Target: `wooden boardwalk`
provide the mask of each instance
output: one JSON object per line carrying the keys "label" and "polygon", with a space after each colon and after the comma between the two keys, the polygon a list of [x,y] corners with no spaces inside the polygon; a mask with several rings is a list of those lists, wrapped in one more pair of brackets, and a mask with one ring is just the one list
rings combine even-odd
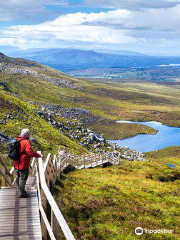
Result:
{"label": "wooden boardwalk", "polygon": [[61,239],[63,235],[66,240],[75,240],[75,239],[68,225],[52,195],[53,188],[57,180],[60,180],[61,174],[69,164],[74,165],[76,169],[94,168],[105,164],[110,163],[115,165],[119,164],[119,156],[115,157],[113,155],[105,154],[86,154],[82,156],[77,156],[61,151],[52,158],[50,152],[44,162],[41,157],[38,160],[34,158],[31,165],[32,172],[28,179],[26,186],[26,189],[31,196],[28,198],[19,198],[15,186],[15,180],[16,175],[13,167],[10,172],[4,162],[0,157],[0,164],[1,186],[4,186],[0,190],[0,240],[50,240],[48,239],[55,240]]}
{"label": "wooden boardwalk", "polygon": [[75,167],[80,170],[81,169],[85,169],[98,167],[104,164],[111,163],[109,160],[103,160],[105,161],[100,160],[99,161],[93,162],[84,166],[84,165],[79,166]]}
{"label": "wooden boardwalk", "polygon": [[19,198],[16,189],[11,187],[7,188],[1,188],[0,191],[0,239],[15,240],[42,240],[40,218],[38,202],[37,191],[32,185],[35,184],[32,177],[28,179],[27,189],[30,196],[29,198]]}

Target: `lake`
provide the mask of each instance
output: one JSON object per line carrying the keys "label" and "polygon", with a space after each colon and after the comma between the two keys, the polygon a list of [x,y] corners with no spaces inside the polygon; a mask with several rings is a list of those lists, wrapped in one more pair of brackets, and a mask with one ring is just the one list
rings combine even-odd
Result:
{"label": "lake", "polygon": [[159,122],[152,121],[150,122],[140,122],[120,121],[116,121],[120,123],[118,124],[125,123],[131,123],[142,124],[153,128],[159,131],[157,132],[159,133],[151,135],[147,134],[140,134],[136,136],[129,138],[121,140],[112,140],[111,142],[117,143],[119,146],[123,147],[127,146],[131,149],[136,150],[143,152],[146,152],[158,150],[169,147],[174,146],[180,146],[180,128],[172,127],[164,125]]}

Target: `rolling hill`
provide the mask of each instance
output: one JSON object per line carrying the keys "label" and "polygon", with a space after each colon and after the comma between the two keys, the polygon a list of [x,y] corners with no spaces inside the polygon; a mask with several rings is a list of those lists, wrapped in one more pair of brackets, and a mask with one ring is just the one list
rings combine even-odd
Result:
{"label": "rolling hill", "polygon": [[[16,135],[23,126],[28,126],[33,129],[35,125],[39,128],[35,132],[41,131],[44,122],[46,126],[50,121],[49,131],[55,130],[54,137],[57,133],[57,137],[53,145],[57,147],[58,144],[68,145],[70,149],[75,149],[81,152],[83,149],[73,137],[74,133],[68,134],[68,130],[64,133],[65,128],[70,129],[69,125],[75,124],[74,122],[80,123],[100,134],[104,134],[109,139],[126,138],[141,133],[154,133],[153,129],[139,125],[131,125],[131,127],[127,124],[118,125],[115,121],[120,119],[125,120],[143,121],[150,120],[154,120],[174,126],[180,126],[180,103],[179,94],[180,86],[171,84],[166,85],[132,79],[128,81],[101,79],[78,79],[36,62],[23,59],[17,59],[9,57],[1,53],[0,56],[0,78],[1,108],[4,109],[1,113],[1,118],[9,118],[3,121],[7,124],[0,124],[0,131],[8,135]],[[44,149],[52,148],[53,136],[48,140],[47,135],[43,132],[39,137],[41,144]],[[22,110],[22,113],[27,110],[27,115],[33,113],[31,124],[28,118],[21,120],[16,113]],[[11,102],[16,109],[13,114],[17,120],[16,125],[11,118],[11,114],[8,113],[9,106],[8,102]],[[57,128],[52,128],[54,121],[59,122]],[[63,132],[61,125],[64,120],[66,126],[63,126]],[[51,119],[48,118],[48,114],[52,114]],[[37,118],[41,123],[37,126]],[[40,113],[46,111],[46,116]],[[78,125],[76,130],[78,133]]]}
{"label": "rolling hill", "polygon": [[67,72],[75,70],[98,68],[140,68],[155,67],[163,64],[180,63],[180,57],[160,57],[150,56],[138,54],[132,54],[126,53],[122,54],[122,52],[117,54],[113,53],[102,53],[91,50],[66,49],[56,48],[54,49],[31,49],[24,51],[15,52],[10,55],[13,57],[19,57],[42,63],[59,70]]}
{"label": "rolling hill", "polygon": [[[180,126],[180,101],[179,94],[180,84],[161,84],[130,79],[128,81],[101,79],[78,79],[33,61],[11,58],[1,53],[0,58],[0,155],[6,157],[7,138],[17,136],[22,128],[29,127],[33,135],[33,142],[36,148],[42,150],[45,157],[48,152],[56,152],[59,147],[66,147],[69,151],[79,154],[87,152],[86,146],[78,143],[79,132],[87,132],[86,127],[90,127],[100,134],[104,133],[108,138],[118,138],[132,136],[140,133],[152,133],[153,129],[147,128],[141,125],[131,126],[127,124],[118,125],[115,121],[120,119],[142,121],[155,120],[175,126]],[[67,174],[56,186],[55,192],[56,200],[73,232],[78,239],[107,239],[107,233],[109,239],[145,239],[178,239],[179,235],[178,231],[179,191],[179,158],[180,154],[179,147],[175,147],[148,154],[149,162],[129,162],[122,159],[119,166],[108,168],[100,168],[77,171]],[[134,228],[140,225],[144,228],[160,229],[165,228],[174,230],[172,235],[167,237],[163,234],[157,235],[144,235],[140,238],[134,234]],[[165,162],[176,164],[176,169],[165,166]]]}

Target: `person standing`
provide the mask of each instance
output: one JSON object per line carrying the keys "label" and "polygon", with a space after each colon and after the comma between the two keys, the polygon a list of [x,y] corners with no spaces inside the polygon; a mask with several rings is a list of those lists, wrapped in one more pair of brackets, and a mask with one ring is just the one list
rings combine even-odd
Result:
{"label": "person standing", "polygon": [[19,197],[21,198],[25,198],[29,197],[29,194],[26,192],[25,187],[27,179],[28,179],[29,171],[31,157],[37,157],[37,158],[41,157],[41,155],[33,151],[31,144],[29,140],[31,134],[29,129],[22,129],[21,133],[22,134],[15,139],[20,142],[19,155],[20,156],[18,160],[15,160],[13,161],[14,167],[16,171],[17,176],[16,181],[18,187]]}

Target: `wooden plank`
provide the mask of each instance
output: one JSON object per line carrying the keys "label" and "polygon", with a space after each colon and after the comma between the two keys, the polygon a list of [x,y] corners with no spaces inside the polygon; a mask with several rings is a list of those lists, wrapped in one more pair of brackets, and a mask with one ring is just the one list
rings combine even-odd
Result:
{"label": "wooden plank", "polygon": [[3,239],[8,240],[13,240],[17,239],[18,236],[18,240],[30,240],[28,233],[26,234],[19,235],[15,235],[11,234],[13,235],[5,234],[7,235],[3,235],[1,236],[0,234],[0,239],[1,239],[5,240]]}
{"label": "wooden plank", "polygon": [[35,177],[30,177],[32,176],[28,177],[27,184],[26,182],[26,187],[29,186],[27,187],[31,186],[29,187],[35,187],[36,185],[36,181]]}
{"label": "wooden plank", "polygon": [[86,165],[84,168],[84,165],[78,166],[75,167],[80,170],[80,169],[84,169],[85,167],[85,169],[90,168],[92,168],[102,165],[102,164],[110,162],[109,160],[104,161],[100,160],[96,162],[91,162],[93,163]]}
{"label": "wooden plank", "polygon": [[[39,210],[37,194],[37,190],[33,189],[29,189],[30,197],[26,199],[20,198],[18,196],[16,189],[10,188],[4,188],[0,190],[0,239],[4,240],[5,239],[9,239],[7,240],[13,239],[32,240],[30,239],[38,240],[42,239]],[[33,185],[34,185],[34,178],[29,178],[27,187]]]}

